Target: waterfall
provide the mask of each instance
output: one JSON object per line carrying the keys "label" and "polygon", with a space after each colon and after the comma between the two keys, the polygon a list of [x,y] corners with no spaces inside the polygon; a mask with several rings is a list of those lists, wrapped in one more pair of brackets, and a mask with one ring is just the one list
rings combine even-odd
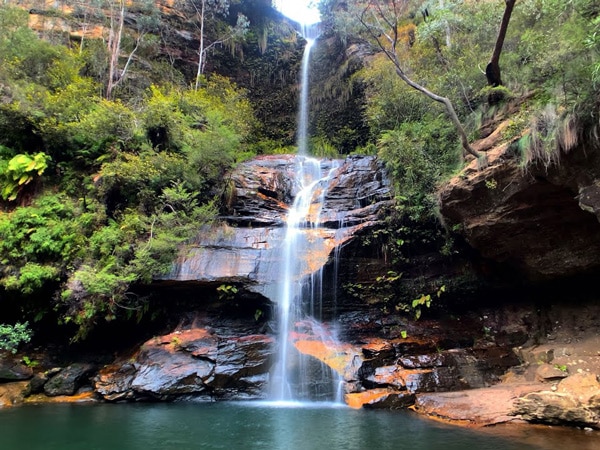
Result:
{"label": "waterfall", "polygon": [[272,375],[271,390],[272,399],[280,401],[335,400],[340,381],[329,367],[312,357],[301,354],[294,345],[302,341],[305,345],[315,342],[324,346],[334,341],[334,333],[319,322],[321,318],[323,275],[323,267],[313,267],[312,254],[332,251],[330,240],[323,239],[324,234],[320,222],[320,208],[323,203],[327,188],[339,165],[337,161],[320,161],[314,158],[298,157],[297,174],[300,185],[300,189],[288,213],[283,249],[281,273],[281,283],[277,301],[277,311],[279,343],[276,366]]}
{"label": "waterfall", "polygon": [[299,105],[297,138],[298,152],[296,172],[298,192],[288,212],[283,247],[283,261],[280,269],[281,281],[277,302],[278,340],[277,359],[271,380],[271,399],[281,402],[315,400],[339,401],[340,377],[330,368],[315,358],[301,353],[296,347],[300,342],[307,346],[316,341],[320,347],[334,340],[334,334],[318,321],[322,318],[323,276],[323,267],[314,267],[313,254],[328,255],[331,251],[331,240],[325,239],[320,222],[320,213],[330,181],[339,165],[337,161],[321,161],[308,157],[309,61],[315,39],[307,38],[301,69],[301,92]]}
{"label": "waterfall", "polygon": [[311,50],[314,44],[314,39],[307,39],[302,61],[301,66],[301,74],[300,83],[301,89],[299,105],[298,124],[297,136],[298,154],[301,155],[308,155],[308,124],[309,82],[309,66]]}

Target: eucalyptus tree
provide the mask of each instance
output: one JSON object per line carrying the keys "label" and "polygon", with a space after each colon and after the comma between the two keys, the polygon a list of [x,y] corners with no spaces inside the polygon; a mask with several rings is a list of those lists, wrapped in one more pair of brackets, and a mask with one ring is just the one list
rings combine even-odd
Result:
{"label": "eucalyptus tree", "polygon": [[199,29],[199,41],[197,70],[195,84],[195,90],[199,89],[201,77],[204,72],[207,52],[214,47],[244,35],[248,28],[249,23],[246,17],[240,13],[238,16],[235,27],[228,26],[223,30],[217,34],[215,38],[209,41],[207,36],[206,27],[209,20],[213,20],[220,16],[225,17],[229,14],[230,0],[187,0],[195,12],[196,22]]}
{"label": "eucalyptus tree", "polygon": [[412,88],[425,95],[432,100],[443,105],[459,136],[464,151],[480,159],[482,155],[471,146],[465,130],[450,99],[434,92],[415,80],[410,74],[410,70],[402,59],[400,50],[403,45],[401,33],[401,26],[411,12],[415,2],[408,0],[367,0],[350,3],[346,5],[351,20],[357,21],[370,39],[383,54],[392,62],[396,75]]}
{"label": "eucalyptus tree", "polygon": [[[130,66],[145,36],[150,32],[158,28],[160,20],[158,14],[158,10],[152,0],[143,0],[135,2],[131,2],[124,0],[109,0],[107,6],[109,10],[109,36],[107,42],[107,48],[109,57],[108,66],[108,78],[106,90],[106,97],[111,100],[114,88],[124,80]],[[120,69],[119,61],[122,50],[122,40],[125,29],[125,18],[127,9],[127,5],[135,6],[139,9],[139,13],[136,19],[136,24],[134,32],[134,47],[129,52],[125,64]]]}

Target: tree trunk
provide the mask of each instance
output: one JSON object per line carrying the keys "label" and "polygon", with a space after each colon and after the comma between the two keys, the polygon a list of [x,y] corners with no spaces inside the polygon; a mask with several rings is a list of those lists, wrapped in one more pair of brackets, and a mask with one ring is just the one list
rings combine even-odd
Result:
{"label": "tree trunk", "polygon": [[122,34],[124,25],[125,5],[124,0],[119,0],[120,5],[120,9],[118,23],[118,27],[116,30],[115,19],[115,13],[113,8],[111,8],[111,16],[110,20],[111,24],[108,44],[109,56],[109,70],[106,94],[107,99],[111,99],[113,89],[118,78],[117,72],[118,70],[118,63]]}
{"label": "tree trunk", "polygon": [[501,72],[499,64],[499,61],[509,23],[516,0],[505,0],[506,5],[493,52],[490,61],[486,67],[485,73],[487,80],[489,86],[496,87],[502,85]]}
{"label": "tree trunk", "polygon": [[[453,124],[459,136],[464,152],[468,153],[481,160],[485,155],[478,152],[470,145],[467,135],[460,121],[451,101],[447,98],[436,94],[430,91],[420,84],[412,80],[403,70],[396,52],[396,48],[399,40],[398,29],[400,13],[408,4],[407,0],[398,1],[391,0],[389,5],[390,9],[390,17],[386,13],[388,12],[384,6],[384,2],[377,0],[371,0],[363,11],[359,18],[360,22],[369,33],[389,60],[394,64],[396,74],[407,84],[414,89],[422,93],[431,99],[444,105],[445,109]],[[368,23],[365,19],[366,14],[370,14],[377,26]],[[389,45],[386,45],[381,41],[387,41]]]}
{"label": "tree trunk", "polygon": [[404,71],[400,68],[397,60],[394,61],[396,68],[396,72],[398,76],[410,86],[415,89],[424,94],[431,99],[444,105],[447,113],[451,120],[460,138],[462,146],[465,152],[470,154],[479,159],[483,155],[475,150],[470,144],[466,133],[460,121],[451,101],[446,97],[440,96],[430,91],[423,86],[415,82],[406,75]]}
{"label": "tree trunk", "polygon": [[200,34],[199,55],[197,71],[196,79],[195,84],[195,90],[198,90],[200,82],[200,78],[203,72],[204,56],[205,51],[204,46],[204,35],[205,13],[205,8],[206,0],[202,0],[201,4],[200,19]]}

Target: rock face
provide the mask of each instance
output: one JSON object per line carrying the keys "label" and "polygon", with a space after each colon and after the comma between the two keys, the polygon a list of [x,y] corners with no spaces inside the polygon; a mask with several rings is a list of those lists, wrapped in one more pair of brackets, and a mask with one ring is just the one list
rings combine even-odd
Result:
{"label": "rock face", "polygon": [[478,170],[476,161],[439,191],[441,213],[449,226],[458,227],[469,244],[480,252],[484,257],[513,265],[533,279],[545,279],[599,272],[600,266],[600,227],[598,212],[600,208],[600,156],[598,150],[581,146],[574,148],[569,152],[560,154],[560,162],[534,163],[524,168],[510,145],[503,145],[487,153],[489,165],[482,170]]}
{"label": "rock face", "polygon": [[515,403],[513,414],[520,415],[523,419],[533,422],[562,425],[566,424],[592,427],[596,428],[600,427],[600,384],[595,374],[587,373],[578,373],[566,378],[557,385],[554,391],[545,391],[530,393],[518,399]]}
{"label": "rock face", "polygon": [[[288,209],[300,187],[299,168],[307,163],[305,158],[289,155],[260,157],[242,164],[231,176],[232,186],[227,214],[222,217],[228,223],[200,233],[197,241],[180,256],[171,274],[162,280],[168,282],[191,282],[208,284],[239,283],[248,291],[260,294],[272,300],[278,293],[281,280],[282,247],[285,236],[285,222]],[[323,197],[311,206],[312,215],[308,221],[312,224],[320,223],[320,228],[306,231],[314,234],[311,239],[311,249],[307,249],[308,258],[305,264],[305,275],[310,275],[325,265],[336,248],[352,240],[358,232],[378,225],[382,213],[391,203],[390,183],[380,162],[372,157],[349,157],[343,161],[322,161],[323,174],[331,173],[331,183],[323,188]]]}
{"label": "rock face", "polygon": [[264,385],[267,379],[269,367],[269,360],[273,346],[272,338],[264,335],[246,335],[226,336],[217,334],[214,330],[202,328],[190,328],[148,340],[131,360],[108,366],[101,370],[95,380],[95,389],[105,399],[110,401],[125,400],[171,400],[182,397],[211,399],[228,399],[261,398],[265,395]]}

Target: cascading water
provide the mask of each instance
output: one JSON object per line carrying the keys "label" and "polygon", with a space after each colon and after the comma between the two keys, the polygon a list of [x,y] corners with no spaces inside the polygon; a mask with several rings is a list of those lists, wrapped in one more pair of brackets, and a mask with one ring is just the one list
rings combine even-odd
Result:
{"label": "cascading water", "polygon": [[300,155],[308,155],[308,116],[309,94],[309,66],[311,50],[314,45],[315,39],[307,39],[301,67],[301,88],[299,108],[297,137],[298,153]]}
{"label": "cascading water", "polygon": [[313,400],[328,401],[339,401],[339,376],[325,364],[312,357],[302,354],[296,347],[299,342],[309,343],[312,338],[319,337],[321,346],[334,340],[333,333],[318,321],[321,317],[323,276],[322,267],[313,267],[311,256],[318,252],[330,252],[328,241],[324,240],[320,220],[320,211],[326,191],[339,164],[335,161],[321,161],[308,157],[309,60],[314,39],[307,39],[301,69],[301,91],[297,134],[298,154],[296,173],[299,189],[287,217],[281,273],[282,280],[277,303],[279,345],[275,367],[271,380],[271,396],[273,400],[283,402]]}

